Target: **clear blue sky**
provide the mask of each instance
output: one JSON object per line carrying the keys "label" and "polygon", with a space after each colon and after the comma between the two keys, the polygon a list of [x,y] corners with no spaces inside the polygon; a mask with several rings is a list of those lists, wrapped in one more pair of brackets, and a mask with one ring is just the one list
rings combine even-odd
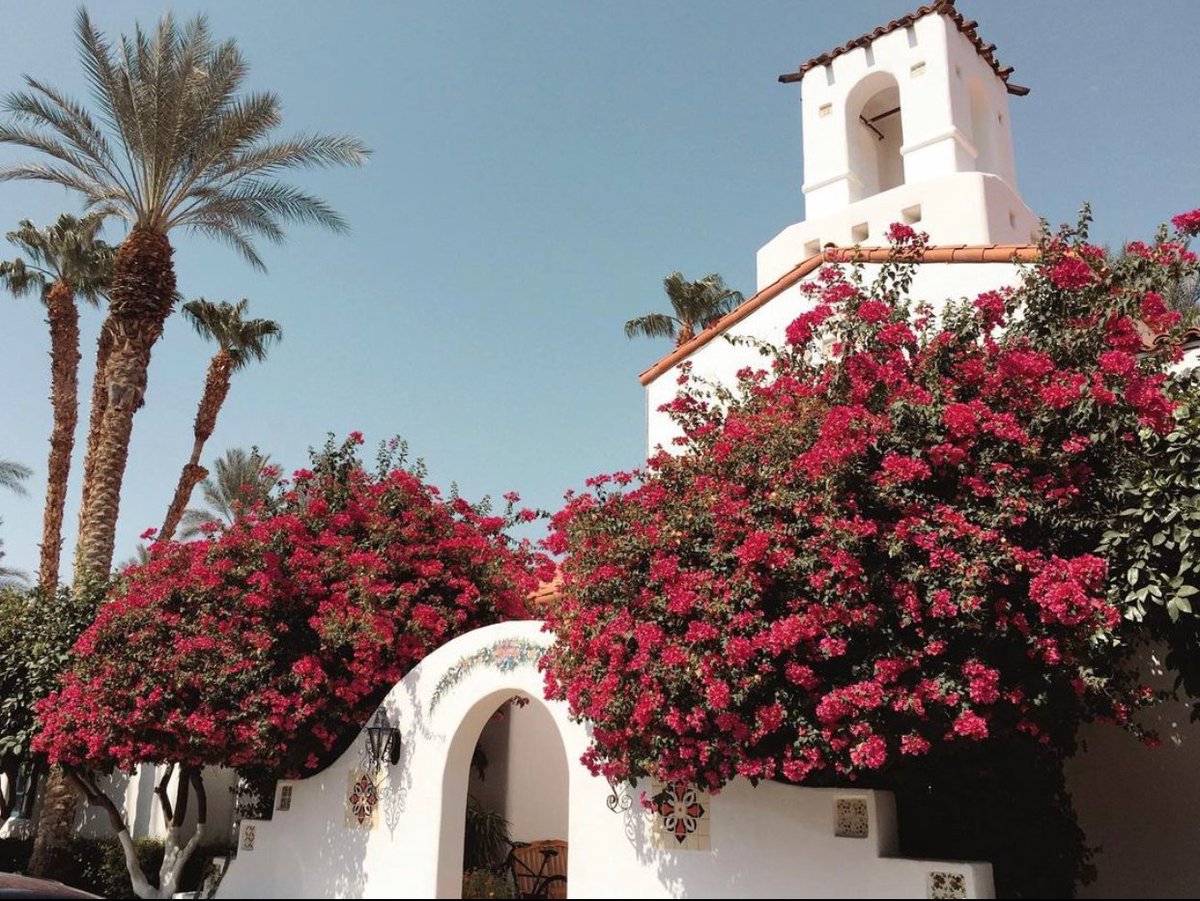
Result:
{"label": "clear blue sky", "polygon": [[[662,305],[661,278],[676,267],[693,278],[714,270],[750,294],[756,248],[802,216],[799,87],[776,84],[777,74],[915,7],[918,0],[601,3],[525,2],[228,2],[174,3],[178,15],[207,11],[216,36],[236,36],[252,66],[248,85],[281,93],[288,130],[338,130],[360,135],[376,152],[364,170],[300,175],[298,182],[328,198],[353,224],[346,238],[297,227],[286,246],[263,248],[269,274],[256,273],[223,246],[184,234],[176,237],[179,286],[188,297],[250,298],[254,313],[281,321],[286,335],[267,363],[238,374],[205,458],[232,446],[259,445],[290,470],[330,431],[364,430],[370,443],[399,432],[428,463],[435,483],[457,481],[467,497],[515,489],[546,508],[589,475],[642,462],[645,410],[637,373],[669,347],[622,337],[624,320]],[[1029,206],[1057,224],[1091,200],[1100,241],[1146,236],[1168,216],[1200,204],[1200,121],[1195,109],[1200,2],[1162,0],[1142,9],[1117,0],[961,2],[960,6],[1032,93],[1011,103],[1020,187]],[[129,556],[142,529],[159,525],[191,441],[191,423],[210,349],[175,317],[154,354],[146,405],[137,417],[118,535],[117,558]],[[30,498],[0,497],[7,565],[35,570],[49,425],[47,338],[39,303],[0,296],[0,454],[35,467]],[[23,72],[85,96],[72,36],[73,3],[9,3],[0,47],[0,91],[15,89]],[[0,184],[0,232],[27,216],[43,224],[78,205],[66,192],[42,184]],[[108,0],[93,5],[94,18],[110,34],[158,19],[162,3]],[[88,397],[98,311],[85,312],[82,398]],[[72,558],[81,465],[76,461],[68,510],[64,562]]]}

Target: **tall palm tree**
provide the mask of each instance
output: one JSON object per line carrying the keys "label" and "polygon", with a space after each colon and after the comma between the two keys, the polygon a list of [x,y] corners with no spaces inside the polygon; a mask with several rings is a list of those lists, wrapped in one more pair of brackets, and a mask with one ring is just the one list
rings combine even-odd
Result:
{"label": "tall palm tree", "polygon": [[713,273],[695,281],[687,281],[680,271],[676,271],[664,278],[663,287],[675,315],[652,313],[627,321],[625,325],[626,338],[642,336],[652,338],[661,337],[674,338],[677,347],[692,339],[698,331],[708,327],[739,305],[744,299],[742,293],[728,288],[719,274]]}
{"label": "tall palm tree", "polygon": [[176,286],[170,233],[185,228],[226,241],[253,265],[263,268],[253,239],[282,240],[284,221],[312,222],[342,232],[346,222],[324,201],[274,178],[284,170],[302,167],[362,164],[368,152],[360,140],[342,135],[306,135],[276,142],[270,135],[281,122],[280,102],[274,93],[240,93],[248,68],[234,40],[215,43],[202,15],[179,26],[168,13],[151,34],[138,27],[114,45],[94,27],[85,9],[77,15],[77,39],[98,116],[56,89],[28,76],[25,90],[6,95],[1,106],[11,120],[0,124],[0,141],[40,151],[50,160],[0,168],[0,180],[36,179],[64,186],[80,194],[89,210],[125,219],[131,230],[118,249],[104,338],[110,342],[103,373],[107,396],[87,463],[77,556],[77,578],[107,573],[112,557],[120,496],[135,411],[143,404],[151,350],[172,310]]}
{"label": "tall palm tree", "polygon": [[[31,475],[31,470],[22,464],[4,459],[0,459],[0,487],[8,489],[20,495],[27,495],[23,482]],[[23,583],[25,579],[25,574],[18,570],[10,569],[0,564],[0,586],[15,583]],[[0,560],[4,558],[3,542],[0,538]]]}
{"label": "tall palm tree", "polygon": [[184,465],[176,490],[159,535],[159,540],[167,541],[173,537],[195,485],[209,474],[199,463],[204,446],[214,430],[218,414],[229,392],[232,374],[252,362],[265,360],[270,345],[282,337],[281,327],[274,320],[245,318],[249,300],[243,299],[236,304],[226,302],[212,303],[202,298],[183,305],[183,313],[202,337],[217,343],[218,350],[209,363],[203,394],[194,421],[194,444],[188,463]]}
{"label": "tall palm tree", "polygon": [[260,454],[256,448],[249,452],[240,448],[232,448],[214,462],[214,474],[201,482],[201,492],[208,509],[192,508],[185,511],[182,518],[183,531],[180,536],[185,540],[200,536],[210,524],[231,525],[241,510],[266,497],[278,482],[279,476],[277,468],[270,465],[269,455]]}
{"label": "tall palm tree", "polygon": [[[213,42],[205,17],[198,16],[179,27],[168,13],[151,34],[139,27],[113,44],[94,27],[85,9],[77,15],[76,36],[96,113],[51,86],[26,75],[26,89],[6,95],[0,105],[9,120],[0,124],[0,142],[29,148],[50,159],[0,168],[0,180],[32,179],[63,186],[80,194],[88,211],[122,218],[131,229],[117,251],[109,307],[97,355],[105,392],[88,443],[74,582],[81,590],[94,578],[108,576],[134,414],[143,403],[151,351],[172,311],[176,286],[170,233],[183,228],[226,241],[255,267],[264,268],[253,240],[281,241],[284,221],[312,222],[342,232],[346,222],[323,200],[275,179],[284,170],[313,166],[362,165],[368,152],[360,140],[347,136],[314,134],[277,141],[271,136],[282,120],[278,96],[267,92],[241,93],[248,69],[235,41]],[[68,837],[75,813],[75,796],[58,768],[49,779],[30,869],[43,874]]]}
{"label": "tall palm tree", "polygon": [[50,334],[52,427],[38,581],[48,593],[57,589],[61,550],[63,517],[78,415],[79,317],[76,299],[80,297],[95,307],[107,291],[112,275],[115,250],[97,236],[104,217],[94,214],[79,218],[63,213],[54,225],[41,229],[23,219],[16,231],[7,233],[7,239],[22,251],[23,257],[0,263],[0,281],[16,296],[38,292],[46,308]]}

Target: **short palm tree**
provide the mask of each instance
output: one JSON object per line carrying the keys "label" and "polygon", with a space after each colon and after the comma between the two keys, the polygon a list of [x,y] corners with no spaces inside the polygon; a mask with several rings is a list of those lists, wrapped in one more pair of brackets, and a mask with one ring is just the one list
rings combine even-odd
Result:
{"label": "short palm tree", "polygon": [[728,288],[719,274],[713,273],[695,281],[687,281],[680,271],[674,271],[663,280],[664,290],[675,314],[651,313],[628,321],[625,325],[626,338],[642,336],[652,338],[661,337],[674,338],[677,347],[694,338],[698,331],[708,327],[739,305],[744,299],[742,293]]}
{"label": "short palm tree", "polygon": [[362,164],[368,152],[359,139],[337,135],[308,135],[278,142],[270,137],[281,121],[280,102],[273,93],[241,93],[248,68],[234,40],[215,43],[202,15],[179,27],[168,13],[151,34],[139,27],[113,45],[94,27],[85,9],[77,17],[77,39],[97,114],[50,86],[26,76],[26,90],[7,95],[1,103],[10,120],[0,124],[0,141],[39,151],[50,160],[0,167],[0,180],[33,179],[64,186],[80,194],[88,210],[125,219],[131,230],[117,252],[106,333],[112,340],[103,374],[107,395],[85,480],[77,558],[76,580],[107,572],[112,559],[121,490],[135,411],[142,405],[151,350],[172,310],[176,290],[170,233],[184,228],[226,241],[253,265],[263,267],[253,240],[282,241],[284,221],[312,222],[342,232],[345,221],[322,200],[274,178],[282,171],[301,167]]}
{"label": "short palm tree", "polygon": [[[95,429],[88,439],[74,581],[81,590],[95,577],[108,576],[135,411],[143,404],[151,351],[172,311],[177,288],[169,235],[182,228],[226,241],[254,266],[263,267],[253,240],[281,241],[285,222],[311,222],[342,232],[346,222],[325,202],[275,178],[284,170],[316,166],[361,165],[369,152],[359,140],[348,136],[315,134],[277,141],[271,136],[282,120],[278,96],[266,92],[242,93],[248,67],[234,40],[214,43],[205,18],[199,15],[180,27],[168,13],[151,34],[138,27],[114,45],[94,27],[85,9],[77,15],[76,35],[96,113],[51,86],[27,76],[26,89],[6,95],[0,103],[9,120],[0,122],[0,142],[35,150],[47,160],[0,167],[0,180],[41,180],[79,193],[87,210],[124,219],[131,229],[117,251],[107,319],[98,356],[103,410],[93,410]],[[46,874],[55,853],[66,844],[75,815],[75,797],[60,769],[48,781],[30,868],[34,874]]]}
{"label": "short palm tree", "polygon": [[269,455],[260,454],[256,448],[249,452],[240,448],[232,448],[214,462],[214,474],[201,482],[201,492],[207,509],[193,508],[185,511],[182,518],[182,539],[187,540],[199,536],[210,526],[224,527],[233,523],[241,511],[266,498],[279,480],[278,470],[269,463]]}
{"label": "short palm tree", "polygon": [[63,518],[78,416],[79,320],[77,297],[96,307],[111,283],[114,249],[97,237],[103,218],[94,214],[79,218],[63,213],[54,225],[39,229],[27,220],[20,221],[18,230],[7,233],[8,240],[22,251],[22,257],[0,263],[0,282],[17,296],[38,292],[46,308],[50,334],[52,427],[38,581],[48,593],[57,589],[61,551]]}
{"label": "short palm tree", "polygon": [[213,432],[219,412],[229,392],[232,374],[252,362],[265,360],[270,345],[281,338],[282,330],[274,320],[245,318],[249,302],[244,298],[236,304],[226,302],[214,303],[199,299],[183,305],[183,313],[201,336],[216,343],[219,349],[209,363],[203,394],[194,421],[194,444],[188,463],[184,466],[172,501],[159,534],[159,540],[167,541],[173,537],[194,488],[208,473],[199,463],[206,442]]}

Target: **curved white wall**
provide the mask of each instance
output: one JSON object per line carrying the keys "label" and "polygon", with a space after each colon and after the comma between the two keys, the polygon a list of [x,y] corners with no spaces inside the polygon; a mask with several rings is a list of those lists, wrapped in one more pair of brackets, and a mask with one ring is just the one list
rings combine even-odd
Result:
{"label": "curved white wall", "polygon": [[[499,624],[464,635],[436,651],[394,688],[383,705],[404,733],[401,761],[378,775],[379,809],[361,825],[350,813],[349,788],[364,766],[361,740],[330,768],[308,779],[279,786],[291,790],[290,810],[277,810],[271,822],[243,822],[239,853],[220,887],[217,897],[457,897],[460,889],[463,815],[471,750],[487,720],[502,702],[518,692],[540,698],[542,683],[535,659],[550,640],[536,622]],[[666,824],[637,803],[639,791],[655,792],[648,783],[623,793],[627,809],[609,809],[610,787],[577,762],[589,739],[585,726],[569,721],[564,704],[553,702],[544,706],[565,747],[568,792],[569,896],[580,898],[748,897],[926,897],[932,879],[949,880],[970,897],[991,897],[991,872],[987,864],[941,863],[888,858],[896,846],[894,810],[890,794],[856,790],[804,789],[772,783],[733,782],[720,796],[696,798],[686,843],[678,841]],[[508,765],[536,770],[539,761],[512,759]],[[835,835],[839,828],[852,830],[854,837]]]}

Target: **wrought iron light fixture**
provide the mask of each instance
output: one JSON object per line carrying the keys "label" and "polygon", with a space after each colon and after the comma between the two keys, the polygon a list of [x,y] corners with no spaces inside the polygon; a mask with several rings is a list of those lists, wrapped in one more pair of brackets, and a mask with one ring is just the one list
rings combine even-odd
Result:
{"label": "wrought iron light fixture", "polygon": [[394,766],[399,762],[401,746],[401,736],[398,728],[390,724],[386,711],[381,708],[376,714],[374,721],[367,729],[367,750],[369,758],[376,769],[380,768],[384,761],[388,761],[390,765]]}

